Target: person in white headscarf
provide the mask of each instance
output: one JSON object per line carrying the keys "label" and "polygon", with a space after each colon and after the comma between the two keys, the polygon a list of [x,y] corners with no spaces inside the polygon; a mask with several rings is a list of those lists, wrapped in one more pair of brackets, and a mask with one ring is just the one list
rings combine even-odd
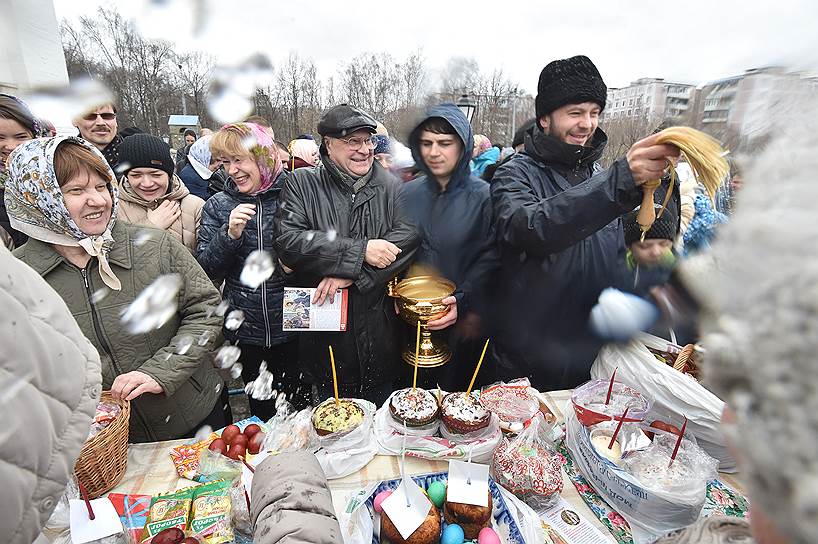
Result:
{"label": "person in white headscarf", "polygon": [[288,149],[290,156],[287,166],[287,170],[292,171],[299,168],[317,166],[319,162],[319,149],[314,140],[306,139],[296,139],[289,142]]}
{"label": "person in white headscarf", "polygon": [[179,176],[191,193],[206,201],[210,196],[222,190],[227,176],[222,168],[222,164],[211,155],[210,142],[212,138],[212,134],[201,137],[192,144],[187,157],[189,162],[180,171]]}

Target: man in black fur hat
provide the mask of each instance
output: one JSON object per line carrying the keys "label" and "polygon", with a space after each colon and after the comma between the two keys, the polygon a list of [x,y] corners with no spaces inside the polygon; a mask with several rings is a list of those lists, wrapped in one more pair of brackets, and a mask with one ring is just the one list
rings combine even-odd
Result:
{"label": "man in black fur hat", "polygon": [[540,73],[536,102],[536,121],[524,135],[524,150],[496,170],[490,186],[502,262],[495,291],[493,353],[499,376],[505,379],[528,376],[536,388],[550,390],[574,387],[589,379],[589,370],[603,341],[594,336],[588,327],[588,315],[603,288],[617,285],[624,250],[621,216],[640,204],[643,184],[661,178],[670,158],[678,156],[679,150],[673,146],[655,144],[655,134],[633,145],[626,155],[604,171],[596,164],[608,140],[598,126],[599,116],[606,104],[607,88],[594,64],[585,55],[551,62]]}

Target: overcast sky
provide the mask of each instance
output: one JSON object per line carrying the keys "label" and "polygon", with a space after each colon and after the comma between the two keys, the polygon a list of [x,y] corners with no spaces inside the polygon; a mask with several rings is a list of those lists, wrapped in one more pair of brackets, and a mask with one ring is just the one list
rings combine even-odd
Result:
{"label": "overcast sky", "polygon": [[[662,77],[667,80],[697,84],[737,74],[749,68],[778,64],[818,74],[818,3],[813,0],[740,1],[728,0],[683,0],[669,3],[656,0],[592,0],[579,7],[575,1],[506,1],[388,0],[383,2],[342,0],[235,0],[228,2],[207,0],[54,0],[58,20],[93,13],[98,5],[115,6],[124,16],[133,17],[144,34],[172,40],[180,51],[201,48],[215,55],[220,62],[232,63],[257,51],[265,52],[275,64],[293,51],[314,60],[322,78],[333,75],[338,65],[362,53],[387,51],[400,60],[421,47],[429,69],[440,69],[451,56],[473,57],[485,73],[500,67],[509,78],[534,95],[540,69],[551,60],[585,53],[595,62],[609,87],[621,87],[640,77]],[[194,35],[193,29],[196,12],[203,13],[203,30]]]}

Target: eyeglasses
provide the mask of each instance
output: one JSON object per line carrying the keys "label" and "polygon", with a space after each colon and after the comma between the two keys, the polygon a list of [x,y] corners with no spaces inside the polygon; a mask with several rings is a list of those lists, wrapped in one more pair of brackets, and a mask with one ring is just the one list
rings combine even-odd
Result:
{"label": "eyeglasses", "polygon": [[82,117],[85,121],[95,121],[98,116],[107,121],[113,120],[117,117],[115,113],[105,112],[107,113],[90,113]]}
{"label": "eyeglasses", "polygon": [[342,138],[337,138],[345,143],[351,150],[356,151],[360,149],[364,145],[368,148],[374,149],[377,145],[377,141],[374,135],[366,138],[360,137],[354,137],[346,139]]}

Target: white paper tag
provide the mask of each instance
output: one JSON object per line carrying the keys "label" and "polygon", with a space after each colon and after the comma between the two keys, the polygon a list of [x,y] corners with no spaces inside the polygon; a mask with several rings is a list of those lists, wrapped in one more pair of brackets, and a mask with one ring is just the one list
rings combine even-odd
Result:
{"label": "white paper tag", "polygon": [[405,478],[398,487],[382,504],[383,509],[393,523],[403,539],[407,540],[423,522],[428,514],[432,504],[421,488],[410,478]]}
{"label": "white paper tag", "polygon": [[111,501],[107,497],[90,500],[91,507],[94,513],[95,519],[90,521],[88,511],[85,501],[77,499],[69,499],[70,515],[70,524],[71,538],[74,544],[82,544],[123,532],[122,523]]}
{"label": "white paper tag", "polygon": [[447,500],[451,502],[474,505],[484,507],[488,506],[488,486],[489,466],[484,464],[471,463],[455,460],[450,460],[449,465],[447,492]]}
{"label": "white paper tag", "polygon": [[[248,498],[252,499],[251,494],[252,484],[254,473],[242,462],[242,468],[241,481],[247,492]],[[247,462],[255,469],[270,455],[270,451],[262,451],[258,454],[253,456],[252,460]]]}

